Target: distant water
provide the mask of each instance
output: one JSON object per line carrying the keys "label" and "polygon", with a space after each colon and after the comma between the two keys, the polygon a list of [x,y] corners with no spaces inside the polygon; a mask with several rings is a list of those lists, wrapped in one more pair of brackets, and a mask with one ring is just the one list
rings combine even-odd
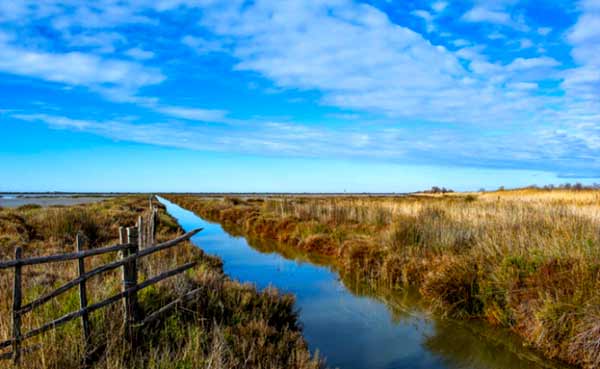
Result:
{"label": "distant water", "polygon": [[68,195],[60,194],[0,194],[0,207],[12,208],[32,204],[43,206],[50,206],[61,205],[66,206],[89,203],[101,201],[106,199],[109,197],[101,196],[85,196],[70,194]]}
{"label": "distant water", "polygon": [[504,330],[498,330],[477,322],[455,322],[433,318],[423,312],[415,294],[396,292],[387,296],[385,304],[366,288],[342,282],[336,272],[327,267],[299,258],[294,259],[293,251],[280,251],[274,246],[248,243],[246,239],[229,235],[220,225],[206,221],[192,213],[164,199],[160,198],[170,214],[175,217],[186,231],[201,227],[205,229],[193,238],[192,242],[208,253],[219,256],[224,261],[224,271],[233,278],[243,282],[251,282],[259,288],[273,286],[284,292],[294,293],[304,336],[312,351],[318,351],[327,358],[328,366],[346,369],[413,369],[417,368],[448,369],[517,369],[562,368],[560,364],[545,360],[532,351],[524,348],[518,339]]}

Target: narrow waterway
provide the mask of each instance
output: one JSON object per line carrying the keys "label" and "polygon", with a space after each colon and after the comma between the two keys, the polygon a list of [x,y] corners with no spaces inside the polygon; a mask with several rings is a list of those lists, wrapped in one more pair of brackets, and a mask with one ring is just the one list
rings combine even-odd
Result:
{"label": "narrow waterway", "polygon": [[561,368],[559,364],[543,359],[533,352],[523,347],[511,334],[477,323],[440,320],[423,313],[415,294],[395,292],[388,294],[382,291],[372,292],[348,282],[343,283],[336,272],[328,267],[294,257],[288,252],[229,235],[219,224],[209,222],[163,198],[159,198],[169,212],[186,231],[201,227],[205,229],[193,238],[192,242],[209,254],[218,256],[223,260],[225,272],[232,278],[244,282],[250,282],[261,288],[272,286],[283,292],[294,294],[304,335],[312,352],[319,351],[320,355],[326,358],[328,366],[349,369],[367,368],[374,369],[425,368],[506,369]]}

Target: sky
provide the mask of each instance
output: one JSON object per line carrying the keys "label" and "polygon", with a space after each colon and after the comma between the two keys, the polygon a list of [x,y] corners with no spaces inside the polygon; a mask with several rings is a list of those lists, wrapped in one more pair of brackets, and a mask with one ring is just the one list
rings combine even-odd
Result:
{"label": "sky", "polygon": [[93,2],[70,0],[0,0],[0,191],[376,192],[405,192],[440,186],[463,190],[572,182],[594,183],[600,175],[600,0],[466,0],[462,1],[326,0],[97,0]]}

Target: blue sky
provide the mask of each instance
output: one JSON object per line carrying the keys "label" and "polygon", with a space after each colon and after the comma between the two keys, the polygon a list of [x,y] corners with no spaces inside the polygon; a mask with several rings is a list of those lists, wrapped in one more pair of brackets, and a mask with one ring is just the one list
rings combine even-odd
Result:
{"label": "blue sky", "polygon": [[461,190],[578,181],[592,183],[600,178],[600,0],[474,0],[470,1],[232,0],[134,0],[62,1],[0,0],[0,128],[4,139],[0,149],[0,191],[62,190],[73,191],[348,191],[403,192],[439,185]]}

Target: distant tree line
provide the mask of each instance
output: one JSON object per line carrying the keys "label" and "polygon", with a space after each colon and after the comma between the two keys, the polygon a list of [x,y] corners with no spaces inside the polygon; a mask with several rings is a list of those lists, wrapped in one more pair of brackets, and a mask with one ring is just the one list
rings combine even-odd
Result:
{"label": "distant tree line", "polygon": [[528,188],[536,189],[551,190],[556,189],[579,190],[589,190],[600,189],[600,183],[594,183],[590,185],[584,185],[581,183],[577,182],[572,184],[568,183],[557,185],[547,185],[540,187],[536,185],[529,186]]}
{"label": "distant tree line", "polygon": [[[523,189],[552,190],[561,190],[559,189],[568,190],[600,190],[600,183],[594,183],[589,185],[585,185],[579,182],[574,183],[566,183],[557,185],[551,184],[540,186],[535,184],[520,188],[516,188],[513,190]],[[423,193],[439,194],[450,193],[456,192],[450,189],[443,187],[434,186],[428,190],[424,190]],[[505,186],[501,186],[495,191],[506,191]],[[480,188],[478,192],[485,192],[488,191],[484,188]]]}
{"label": "distant tree line", "polygon": [[427,193],[438,194],[443,193],[450,193],[455,192],[451,189],[448,189],[444,187],[433,186],[430,190],[426,190],[422,192]]}
{"label": "distant tree line", "polygon": [[[546,185],[542,186],[535,185],[535,184],[520,188],[515,188],[515,190],[522,189],[526,189],[549,190],[561,189],[572,190],[596,190],[600,189],[600,183],[594,183],[590,185],[585,185],[581,183],[577,182],[575,183],[566,183],[557,185],[551,184]],[[496,191],[505,191],[505,186],[500,186]],[[482,188],[478,192],[486,192],[486,189]]]}

